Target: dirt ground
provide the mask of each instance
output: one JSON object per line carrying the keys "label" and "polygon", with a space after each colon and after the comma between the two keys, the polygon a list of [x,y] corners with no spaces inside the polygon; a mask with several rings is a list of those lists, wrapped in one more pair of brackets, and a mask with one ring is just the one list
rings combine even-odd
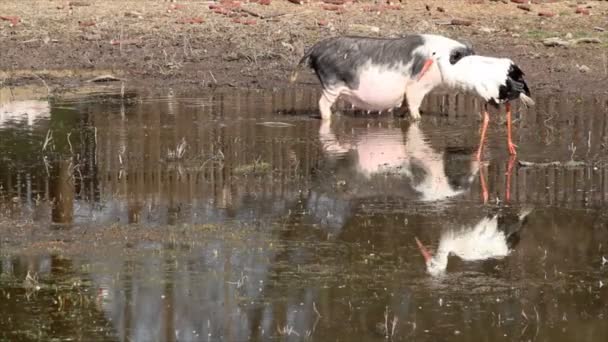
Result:
{"label": "dirt ground", "polygon": [[[437,33],[472,42],[477,53],[513,58],[524,69],[533,91],[605,92],[608,76],[608,1],[572,1],[538,0],[523,6],[511,1],[468,0],[464,1],[445,0],[431,1],[410,0],[388,4],[382,2],[329,0],[298,4],[285,0],[269,0],[243,1],[222,0],[218,2],[187,0],[179,2],[143,0],[117,1],[3,0],[0,4],[0,86],[43,82],[53,89],[81,86],[82,82],[96,76],[110,74],[123,78],[128,86],[214,87],[219,86],[264,88],[289,86],[289,75],[306,48],[325,37],[343,34],[378,36],[396,36],[412,32]],[[542,41],[550,36],[572,41],[581,38],[593,38],[591,43],[580,42],[566,47],[548,47]],[[295,86],[316,82],[311,72],[303,72]]]}

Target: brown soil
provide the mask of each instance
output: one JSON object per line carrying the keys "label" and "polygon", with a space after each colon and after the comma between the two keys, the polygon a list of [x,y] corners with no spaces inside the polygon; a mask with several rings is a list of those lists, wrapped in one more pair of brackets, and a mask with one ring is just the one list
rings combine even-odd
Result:
{"label": "brown soil", "polygon": [[[387,6],[361,1],[339,5],[314,2],[301,5],[285,0],[272,0],[269,5],[242,1],[238,4],[224,0],[219,3],[204,1],[183,1],[176,3],[158,0],[104,1],[71,1],[47,0],[41,1],[3,0],[0,6],[0,46],[0,85],[12,85],[42,81],[55,89],[82,85],[82,81],[104,74],[111,74],[125,79],[127,86],[143,85],[147,86],[200,87],[230,86],[263,88],[288,86],[289,75],[306,48],[322,38],[342,34],[393,36],[413,32],[436,33],[471,42],[478,53],[512,58],[523,68],[534,91],[551,91],[559,88],[563,91],[605,92],[608,73],[608,31],[608,1],[589,1],[581,5],[574,1],[532,1],[529,11],[518,8],[516,3],[508,1],[430,1],[410,0]],[[569,32],[574,38],[587,37],[599,38],[602,42],[578,44],[572,47],[545,47],[541,41],[548,37],[565,37]],[[311,73],[302,73],[298,83],[317,83]],[[588,9],[590,15],[575,14],[577,7]],[[461,25],[448,25],[452,19],[459,19]],[[338,4],[343,0],[324,0]],[[580,71],[583,64],[591,70]],[[220,4],[223,9],[209,9]]]}

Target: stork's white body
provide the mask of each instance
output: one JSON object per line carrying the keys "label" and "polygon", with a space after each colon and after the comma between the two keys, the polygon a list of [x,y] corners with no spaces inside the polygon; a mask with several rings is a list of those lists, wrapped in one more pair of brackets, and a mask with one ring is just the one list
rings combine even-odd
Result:
{"label": "stork's white body", "polygon": [[509,69],[513,63],[510,59],[504,58],[495,58],[476,55],[468,56],[462,59],[452,67],[444,71],[444,79],[447,86],[458,89],[475,93],[486,101],[499,98],[499,86],[505,86]]}

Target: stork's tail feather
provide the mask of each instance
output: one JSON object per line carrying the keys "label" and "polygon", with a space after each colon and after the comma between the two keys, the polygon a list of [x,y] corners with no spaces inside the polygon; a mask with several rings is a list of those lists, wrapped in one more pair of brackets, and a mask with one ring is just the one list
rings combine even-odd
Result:
{"label": "stork's tail feather", "polygon": [[522,102],[526,107],[530,107],[535,105],[535,101],[530,97],[524,94],[525,93],[520,93],[519,97]]}
{"label": "stork's tail feather", "polygon": [[312,50],[311,48],[300,60],[296,66],[290,77],[290,83],[294,83],[297,79],[300,70],[304,64],[309,64],[310,62],[310,58]]}

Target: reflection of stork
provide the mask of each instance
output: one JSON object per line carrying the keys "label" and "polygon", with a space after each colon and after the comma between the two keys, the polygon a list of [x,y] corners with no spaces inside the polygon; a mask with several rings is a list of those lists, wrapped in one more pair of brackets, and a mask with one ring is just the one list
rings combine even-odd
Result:
{"label": "reflection of stork", "polygon": [[410,180],[410,185],[418,195],[416,199],[423,201],[437,201],[463,194],[471,184],[479,169],[479,162],[467,155],[466,177],[456,176],[457,170],[449,169],[453,166],[461,167],[452,162],[463,154],[458,150],[449,150],[445,152],[437,152],[430,145],[420,128],[417,122],[411,123],[404,133],[400,128],[368,128],[364,133],[357,136],[354,142],[346,143],[339,142],[331,129],[329,120],[321,124],[319,135],[325,151],[328,155],[344,154],[349,151],[355,151],[357,157],[354,168],[357,175],[362,175],[365,179],[369,179],[376,175],[387,174],[403,176]]}
{"label": "reflection of stork", "polygon": [[32,126],[37,119],[50,117],[50,105],[48,101],[30,100],[25,100],[23,101],[13,101],[6,103],[0,105],[0,127],[11,121],[17,121],[25,119],[28,126]]}
{"label": "reflection of stork", "polygon": [[513,248],[518,242],[521,229],[532,209],[526,207],[517,214],[510,212],[501,212],[485,217],[472,227],[468,227],[460,229],[451,229],[442,234],[435,256],[416,238],[417,243],[426,263],[427,271],[434,276],[439,275],[446,271],[449,255],[455,255],[466,261],[477,261],[495,258],[502,258],[508,255]]}

